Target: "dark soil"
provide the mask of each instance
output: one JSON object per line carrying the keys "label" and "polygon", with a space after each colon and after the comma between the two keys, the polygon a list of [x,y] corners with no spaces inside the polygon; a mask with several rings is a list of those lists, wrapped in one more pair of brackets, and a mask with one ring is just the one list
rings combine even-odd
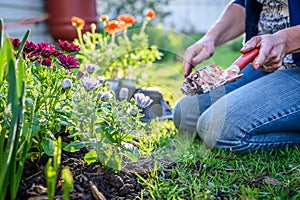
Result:
{"label": "dark soil", "polygon": [[[136,173],[145,178],[147,178],[150,167],[149,161],[141,161],[138,163],[129,163],[122,171],[117,173],[104,167],[99,163],[95,163],[88,165],[83,159],[88,150],[83,149],[77,152],[71,153],[63,151],[60,170],[67,166],[70,168],[74,181],[73,189],[70,196],[70,199],[112,199],[110,200],[119,199],[117,200],[126,199],[134,199],[137,197],[141,196],[142,187],[139,183]],[[45,174],[45,167],[49,157],[44,155],[40,160],[33,162],[27,161],[24,167],[22,178],[20,182],[17,198],[21,200],[25,199],[36,200],[47,199],[47,190]],[[55,199],[62,199],[62,194],[63,194],[61,177],[59,171],[55,197]],[[144,195],[143,199],[149,199],[151,198]]]}

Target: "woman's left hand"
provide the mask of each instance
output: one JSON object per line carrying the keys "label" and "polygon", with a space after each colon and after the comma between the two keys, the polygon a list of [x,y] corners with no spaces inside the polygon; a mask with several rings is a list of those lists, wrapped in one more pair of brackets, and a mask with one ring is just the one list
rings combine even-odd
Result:
{"label": "woman's left hand", "polygon": [[278,34],[274,33],[276,34],[267,34],[253,37],[248,41],[246,42],[241,50],[241,53],[246,53],[250,51],[255,48],[260,48],[259,53],[258,55],[253,62],[253,65],[255,69],[259,68],[267,72],[272,72],[276,70],[280,67],[281,67],[284,56],[285,58],[286,52],[286,39],[283,34]]}

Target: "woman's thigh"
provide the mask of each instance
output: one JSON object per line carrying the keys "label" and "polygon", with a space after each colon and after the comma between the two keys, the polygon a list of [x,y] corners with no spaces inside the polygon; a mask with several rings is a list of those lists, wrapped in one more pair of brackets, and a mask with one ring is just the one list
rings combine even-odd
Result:
{"label": "woman's thigh", "polygon": [[206,144],[210,147],[225,148],[234,151],[251,151],[259,149],[272,149],[300,142],[300,68],[277,71],[245,85],[229,93],[221,98],[206,110],[199,118],[197,124],[197,131]]}

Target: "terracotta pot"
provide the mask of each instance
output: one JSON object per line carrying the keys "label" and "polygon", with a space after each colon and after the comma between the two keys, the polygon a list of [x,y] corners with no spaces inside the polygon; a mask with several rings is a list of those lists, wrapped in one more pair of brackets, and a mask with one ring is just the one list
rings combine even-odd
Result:
{"label": "terracotta pot", "polygon": [[49,31],[52,36],[56,41],[59,39],[71,41],[77,37],[76,29],[72,26],[71,21],[72,16],[76,16],[84,19],[86,23],[83,29],[83,32],[90,31],[90,23],[97,23],[96,0],[45,0],[46,6],[46,10],[49,15],[48,21],[48,25]]}

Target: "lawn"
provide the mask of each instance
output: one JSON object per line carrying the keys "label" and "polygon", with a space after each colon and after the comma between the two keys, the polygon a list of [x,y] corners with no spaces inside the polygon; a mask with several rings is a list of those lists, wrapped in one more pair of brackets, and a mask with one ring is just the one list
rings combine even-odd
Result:
{"label": "lawn", "polygon": [[[153,199],[300,199],[300,148],[278,150],[269,152],[256,152],[249,154],[236,154],[219,150],[209,150],[205,149],[201,141],[197,138],[193,139],[183,136],[182,137],[176,136],[170,144],[162,148],[158,157],[158,162],[152,173],[146,178],[140,177],[142,183],[146,188],[140,198],[149,197]],[[182,95],[180,89],[183,78],[181,70],[182,64],[182,60],[175,62],[158,62],[154,67],[147,70],[147,75],[148,85],[159,87],[165,98],[173,106]],[[229,66],[240,54],[233,46],[235,44],[229,44],[218,48],[212,58],[202,65],[209,63],[216,63],[223,67]]]}

